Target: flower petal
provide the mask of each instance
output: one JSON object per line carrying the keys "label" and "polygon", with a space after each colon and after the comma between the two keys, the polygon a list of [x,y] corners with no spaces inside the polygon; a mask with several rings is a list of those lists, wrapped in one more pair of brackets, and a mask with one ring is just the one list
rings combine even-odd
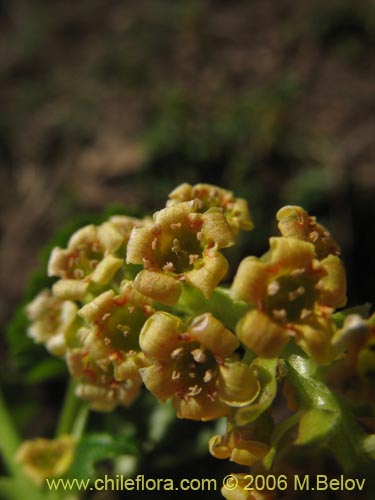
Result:
{"label": "flower petal", "polygon": [[115,296],[115,292],[112,290],[108,290],[98,296],[90,302],[83,306],[77,313],[89,323],[92,323],[101,319],[104,314],[106,313],[108,308]]}
{"label": "flower petal", "polygon": [[141,331],[139,341],[141,349],[148,355],[158,360],[169,360],[172,352],[180,341],[179,336],[181,325],[182,323],[180,319],[168,313],[159,311],[153,314],[145,323]]}
{"label": "flower petal", "polygon": [[123,237],[120,232],[115,225],[110,222],[105,222],[100,225],[97,229],[98,238],[102,245],[104,249],[105,253],[112,253],[116,251],[120,247],[123,242]]}
{"label": "flower petal", "polygon": [[61,279],[53,285],[52,290],[54,295],[61,300],[83,300],[88,292],[89,282],[67,279]]}
{"label": "flower petal", "polygon": [[270,319],[267,315],[260,311],[256,310],[252,310],[243,317],[237,325],[236,332],[241,342],[259,356],[266,358],[272,358],[280,354],[287,343],[289,338],[287,331],[281,326]]}
{"label": "flower petal", "polygon": [[217,355],[224,358],[231,355],[239,345],[238,340],[235,335],[210,313],[206,313],[199,316],[195,317],[188,330],[192,337],[208,350]]}
{"label": "flower petal", "polygon": [[222,254],[215,252],[212,256],[206,255],[203,258],[201,267],[192,270],[185,273],[186,282],[193,287],[202,290],[202,291],[206,298],[208,299],[213,290],[224,277],[228,268],[228,262]]}
{"label": "flower petal", "polygon": [[248,405],[258,396],[260,389],[260,384],[251,367],[241,362],[234,362],[230,363],[227,363],[219,367],[220,373],[218,386],[221,399],[229,405],[238,407]]}
{"label": "flower petal", "polygon": [[160,363],[156,363],[146,368],[141,368],[139,371],[143,381],[148,390],[161,402],[165,402],[175,394],[176,390],[178,390],[178,386],[176,382],[172,380],[172,371],[170,366],[163,367]]}
{"label": "flower petal", "polygon": [[178,279],[161,272],[157,272],[146,270],[142,270],[136,277],[134,281],[134,288],[140,293],[162,304],[173,306],[178,300],[182,291],[182,284]]}
{"label": "flower petal", "polygon": [[205,393],[201,393],[200,395],[192,397],[188,397],[184,399],[177,396],[173,397],[172,402],[176,410],[177,416],[178,418],[182,418],[205,421],[212,420],[228,414],[229,408],[218,399],[210,400]]}
{"label": "flower petal", "polygon": [[340,258],[334,255],[330,255],[320,262],[322,266],[326,271],[328,273],[318,282],[319,296],[319,302],[330,307],[344,307],[347,301],[346,292],[346,279],[344,266]]}
{"label": "flower petal", "polygon": [[284,274],[288,269],[291,270],[309,267],[315,257],[315,250],[313,244],[311,243],[293,238],[279,237],[270,237],[270,250],[268,254],[267,253],[269,265],[274,265],[281,269]]}
{"label": "flower petal", "polygon": [[335,354],[331,344],[331,340],[333,336],[333,328],[331,322],[327,319],[315,317],[311,324],[298,325],[297,330],[298,333],[295,341],[302,347],[304,351],[317,361],[324,364],[330,362],[334,358]]}
{"label": "flower petal", "polygon": [[154,217],[155,223],[161,225],[165,229],[170,230],[170,226],[177,223],[184,223],[187,216],[194,212],[194,200],[192,201],[183,202],[172,206],[167,207],[159,211],[155,212]]}
{"label": "flower petal", "polygon": [[266,292],[267,282],[269,278],[269,274],[267,271],[267,265],[254,257],[247,257],[240,263],[232,285],[231,292],[232,297],[236,300],[243,300],[251,304],[257,304],[258,301],[262,299]]}
{"label": "flower petal", "polygon": [[203,223],[201,231],[203,236],[203,241],[208,243],[213,242],[217,248],[223,248],[231,246],[234,244],[233,234],[231,229],[226,220],[221,210],[215,209],[210,209],[209,211],[202,215],[202,219]]}
{"label": "flower petal", "polygon": [[111,255],[108,255],[101,260],[93,272],[91,277],[92,281],[98,284],[102,285],[106,285],[111,281],[115,274],[120,268],[123,264],[123,260],[115,257]]}
{"label": "flower petal", "polygon": [[150,227],[141,227],[139,228],[133,228],[130,235],[128,243],[127,248],[126,262],[132,264],[144,264],[145,260],[152,261],[154,257],[152,249],[152,242],[155,237]]}

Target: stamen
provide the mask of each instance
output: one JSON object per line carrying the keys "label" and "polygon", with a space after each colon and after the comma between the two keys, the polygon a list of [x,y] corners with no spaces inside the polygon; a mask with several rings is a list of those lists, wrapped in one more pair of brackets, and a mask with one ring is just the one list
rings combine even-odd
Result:
{"label": "stamen", "polygon": [[305,274],[306,269],[304,268],[297,268],[295,269],[290,272],[290,276],[295,277],[297,277],[303,274],[304,272]]}
{"label": "stamen", "polygon": [[275,318],[275,319],[283,321],[287,319],[287,313],[285,309],[274,309],[273,311],[272,309],[272,314]]}
{"label": "stamen", "polygon": [[108,312],[104,314],[103,313],[102,320],[103,322],[107,320],[111,315],[112,314]]}
{"label": "stamen", "polygon": [[166,272],[174,272],[175,268],[172,262],[168,262],[161,268]]}
{"label": "stamen", "polygon": [[89,265],[91,269],[95,269],[99,263],[100,262],[96,259],[92,259],[89,263]]}
{"label": "stamen", "polygon": [[136,308],[134,307],[136,306],[128,306],[128,308],[127,308],[129,313],[132,314],[134,313]]}
{"label": "stamen", "polygon": [[196,262],[198,261],[199,257],[199,255],[197,254],[190,254],[189,257],[189,264],[192,265]]}
{"label": "stamen", "polygon": [[176,238],[175,238],[172,243],[172,247],[171,248],[172,252],[173,252],[177,255],[179,252],[180,254],[181,248],[180,243],[178,239]]}
{"label": "stamen", "polygon": [[127,336],[130,332],[130,327],[128,325],[118,324],[117,327],[118,330],[122,332],[124,336]]}
{"label": "stamen", "polygon": [[204,373],[203,381],[206,383],[210,382],[213,378],[213,374],[212,370],[206,370],[205,375]]}
{"label": "stamen", "polygon": [[205,353],[200,349],[198,348],[191,351],[191,354],[196,362],[199,363],[204,363],[207,359],[207,357]]}
{"label": "stamen", "polygon": [[98,242],[94,242],[91,246],[93,252],[96,253],[100,253],[101,251],[101,250],[100,246]]}
{"label": "stamen", "polygon": [[211,402],[214,402],[217,396],[218,392],[216,391],[211,391],[213,392],[208,392],[207,394],[208,400],[209,398]]}
{"label": "stamen", "polygon": [[178,223],[171,223],[170,226],[171,229],[174,230],[180,229],[182,227],[182,223],[180,222],[176,222]]}
{"label": "stamen", "polygon": [[306,308],[303,308],[300,314],[300,318],[303,320],[309,317],[312,313],[312,311]]}
{"label": "stamen", "polygon": [[176,359],[177,359],[181,356],[183,352],[183,348],[181,347],[174,349],[171,354],[170,357],[175,360]]}
{"label": "stamen", "polygon": [[172,375],[172,379],[173,381],[177,380],[181,377],[181,373],[175,370],[173,370]]}
{"label": "stamen", "polygon": [[316,231],[312,231],[309,235],[309,239],[314,243],[318,240],[319,236],[318,232]]}
{"label": "stamen", "polygon": [[73,272],[75,278],[80,279],[82,279],[85,275],[84,271],[81,269],[75,269]]}
{"label": "stamen", "polygon": [[280,289],[280,285],[278,281],[275,280],[268,284],[267,289],[267,291],[268,295],[273,296],[277,294]]}
{"label": "stamen", "polygon": [[305,289],[303,286],[299,286],[296,290],[293,291],[288,293],[288,298],[290,301],[294,301],[295,300],[299,297],[305,293]]}
{"label": "stamen", "polygon": [[144,305],[143,305],[142,309],[145,316],[152,316],[150,315],[154,314],[155,310],[151,305],[146,304]]}
{"label": "stamen", "polygon": [[193,210],[197,211],[201,209],[203,205],[202,201],[201,200],[196,198],[197,199],[195,199],[191,201],[191,205],[193,209]]}
{"label": "stamen", "polygon": [[155,238],[152,240],[152,244],[151,245],[153,250],[155,251],[158,245],[158,240],[159,239]]}
{"label": "stamen", "polygon": [[193,397],[198,395],[202,392],[202,388],[197,385],[189,387],[187,394],[188,396]]}

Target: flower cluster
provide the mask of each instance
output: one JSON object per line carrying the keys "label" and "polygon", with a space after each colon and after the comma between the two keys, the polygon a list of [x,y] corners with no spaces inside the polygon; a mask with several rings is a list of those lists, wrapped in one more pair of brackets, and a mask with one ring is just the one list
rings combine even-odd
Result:
{"label": "flower cluster", "polygon": [[[310,358],[318,365],[338,365],[364,389],[361,394],[368,399],[374,396],[373,387],[375,330],[374,318],[367,320],[358,315],[351,315],[339,325],[334,312],[346,304],[346,279],[338,245],[329,232],[301,207],[285,206],[276,215],[281,236],[271,237],[269,250],[260,258],[249,256],[240,263],[232,284],[226,287],[218,286],[227,274],[228,262],[222,250],[233,245],[240,230],[251,230],[253,225],[246,201],[227,190],[206,184],[182,184],[171,193],[165,207],[144,220],[121,216],[112,217],[99,226],[89,225],[73,234],[65,249],[55,248],[50,256],[48,274],[57,278],[51,290],[43,290],[26,309],[30,320],[29,334],[36,342],[43,343],[51,353],[65,358],[71,374],[76,380],[76,395],[88,402],[94,411],[111,411],[118,405],[127,406],[133,403],[144,385],[161,403],[170,401],[178,417],[203,421],[225,417],[228,426],[223,436],[214,435],[208,447],[213,456],[244,466],[265,470],[275,452],[273,445],[276,424],[272,411],[272,404],[287,371],[285,359],[291,352]],[[237,475],[237,491],[222,489],[226,500],[274,498],[274,493],[266,491],[246,492],[243,476]],[[289,408],[298,409],[301,405],[290,382],[285,380],[283,393]]]}

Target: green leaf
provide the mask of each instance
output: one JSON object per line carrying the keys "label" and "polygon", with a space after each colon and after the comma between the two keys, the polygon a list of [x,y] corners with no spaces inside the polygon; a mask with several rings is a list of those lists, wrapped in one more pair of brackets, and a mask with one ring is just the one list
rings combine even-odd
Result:
{"label": "green leaf", "polygon": [[297,391],[301,404],[306,408],[315,408],[334,412],[337,411],[337,403],[330,389],[318,378],[317,371],[317,364],[312,360],[302,355],[292,354],[287,358],[287,364],[289,379]]}
{"label": "green leaf", "polygon": [[278,360],[276,359],[270,359],[256,358],[251,364],[251,366],[255,371],[257,377],[260,382],[261,386],[259,398],[253,403],[246,407],[237,409],[234,414],[234,421],[237,426],[242,426],[256,419],[265,411],[270,407],[275,397],[277,389],[276,371]]}
{"label": "green leaf", "polygon": [[19,493],[17,487],[17,481],[13,479],[6,477],[1,477],[0,480],[0,497],[4,500],[18,500],[18,497]]}
{"label": "green leaf", "polygon": [[27,383],[37,383],[54,378],[61,377],[67,374],[67,370],[66,363],[61,359],[51,357],[43,359],[39,362],[27,373],[26,378]]}
{"label": "green leaf", "polygon": [[301,416],[301,412],[298,412],[281,421],[274,429],[272,433],[271,443],[273,445],[263,460],[263,463],[267,470],[271,469],[272,464],[277,452],[281,446],[283,439],[291,429],[297,425],[299,421]]}
{"label": "green leaf", "polygon": [[296,445],[307,445],[322,439],[331,433],[337,424],[339,416],[336,412],[316,408],[312,408],[303,415],[300,421],[297,438],[295,442]]}
{"label": "green leaf", "polygon": [[212,293],[209,299],[206,299],[201,291],[188,286],[184,286],[182,294],[175,308],[185,314],[196,315],[201,314],[206,312],[210,312],[228,328],[234,330],[238,322],[249,309],[249,305],[242,301],[233,300],[230,295],[228,290],[218,286]]}
{"label": "green leaf", "polygon": [[106,433],[86,434],[79,442],[77,446],[74,460],[68,473],[69,477],[87,478],[93,476],[95,471],[95,464],[107,459],[112,459],[120,455],[138,455],[139,449],[134,436],[117,435],[113,436]]}
{"label": "green leaf", "polygon": [[370,470],[371,465],[361,445],[363,435],[351,411],[344,402],[339,399],[323,382],[319,377],[316,364],[310,359],[301,354],[292,353],[286,358],[287,369],[287,378],[297,392],[302,408],[308,409],[305,415],[306,420],[301,419],[301,424],[296,444],[308,444],[318,442],[327,445],[344,471],[360,471]]}

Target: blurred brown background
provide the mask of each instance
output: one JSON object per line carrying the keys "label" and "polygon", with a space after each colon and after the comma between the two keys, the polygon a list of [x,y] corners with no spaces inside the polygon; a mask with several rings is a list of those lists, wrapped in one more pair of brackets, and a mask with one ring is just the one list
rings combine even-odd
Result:
{"label": "blurred brown background", "polygon": [[[38,268],[41,276],[45,275],[38,256],[59,228],[85,213],[98,214],[113,204],[148,213],[162,207],[170,190],[182,182],[212,182],[247,198],[257,227],[230,254],[233,264],[245,255],[265,252],[269,235],[276,234],[275,211],[284,204],[301,204],[330,228],[341,246],[348,273],[350,305],[374,300],[374,242],[373,231],[375,183],[374,148],[374,60],[375,8],[370,0],[59,0],[0,0],[0,332],[13,316],[13,328],[6,344],[3,334],[0,341],[1,357],[5,359],[0,375],[15,420],[25,436],[46,435],[53,429],[65,387],[66,369],[63,363],[57,366],[43,348],[34,351],[25,338],[25,319],[13,314],[24,295],[32,271]],[[177,422],[171,436],[172,464],[176,459],[175,441],[180,442],[179,457],[192,452],[192,436],[197,434],[198,423]],[[205,456],[188,467],[193,475],[219,473],[223,465]],[[109,430],[123,425],[125,411],[104,417],[96,415],[90,426]],[[187,467],[167,472],[163,476],[185,474]],[[141,412],[136,406],[134,422]],[[150,457],[144,466],[149,471]]]}
{"label": "blurred brown background", "polygon": [[341,244],[349,275],[350,303],[374,299],[374,285],[369,278],[374,255],[373,226],[375,182],[374,161],[374,8],[368,0],[294,0],[208,1],[157,0],[149,1],[84,0],[76,1],[0,0],[0,145],[1,227],[0,322],[4,324],[21,298],[30,272],[36,265],[38,253],[60,224],[83,212],[99,212],[114,201],[133,209],[154,210],[160,207],[170,190],[180,182],[212,181],[248,199],[257,228],[242,244],[237,256],[265,251],[269,234],[275,231],[274,213],[282,204],[301,204],[327,224]]}

